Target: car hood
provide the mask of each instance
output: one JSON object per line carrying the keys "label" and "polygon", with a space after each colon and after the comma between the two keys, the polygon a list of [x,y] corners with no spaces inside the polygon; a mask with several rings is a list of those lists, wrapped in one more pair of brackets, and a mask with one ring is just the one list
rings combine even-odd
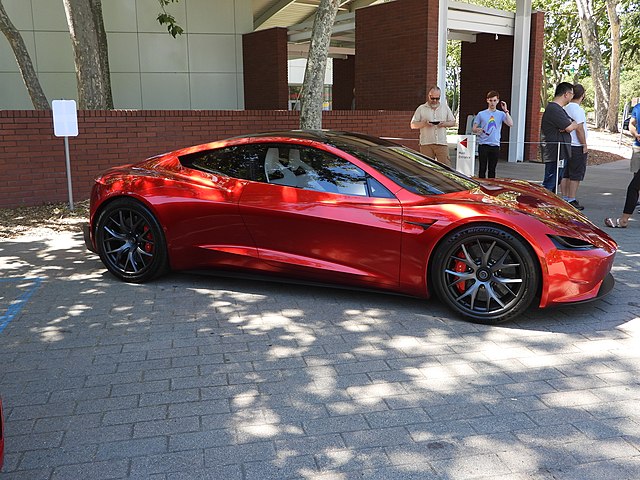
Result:
{"label": "car hood", "polygon": [[[459,219],[455,223],[489,218],[516,230],[526,237],[544,234],[580,239],[597,247],[612,250],[618,249],[616,242],[581,213],[559,197],[540,186],[522,180],[498,179],[484,180],[474,189],[440,195],[440,199],[426,198],[414,206],[419,208],[407,210],[407,214],[417,219],[421,217],[419,204],[429,205],[438,204],[444,210],[443,217],[453,221],[451,214]],[[535,224],[543,226],[542,230]]]}
{"label": "car hood", "polygon": [[596,246],[603,241],[615,248],[616,244],[613,239],[589,220],[586,216],[556,195],[541,186],[523,180],[507,179],[492,179],[490,180],[483,180],[479,187],[470,191],[474,200],[486,204],[496,205],[530,215],[548,226],[560,235],[573,236],[578,235]]}

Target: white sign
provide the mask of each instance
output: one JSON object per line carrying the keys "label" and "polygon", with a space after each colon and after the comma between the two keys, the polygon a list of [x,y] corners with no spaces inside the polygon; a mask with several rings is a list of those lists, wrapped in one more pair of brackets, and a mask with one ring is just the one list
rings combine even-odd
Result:
{"label": "white sign", "polygon": [[61,137],[78,136],[78,128],[76,102],[75,100],[53,100],[52,103],[54,130],[54,136]]}
{"label": "white sign", "polygon": [[475,147],[476,135],[458,135],[456,166],[456,170],[468,176],[475,176]]}

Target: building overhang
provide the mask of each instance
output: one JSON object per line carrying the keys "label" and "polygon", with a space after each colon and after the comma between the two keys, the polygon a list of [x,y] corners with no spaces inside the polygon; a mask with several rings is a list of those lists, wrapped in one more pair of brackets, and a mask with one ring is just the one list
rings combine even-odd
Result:
{"label": "building overhang", "polygon": [[[313,26],[313,20],[320,0],[254,0],[254,29],[258,30],[273,27],[283,27],[288,29],[288,50],[290,59],[307,57]],[[469,42],[475,42],[476,35],[484,33],[513,36],[515,31],[515,13],[461,2],[447,1],[447,39]],[[382,0],[347,0],[342,2],[333,27],[329,50],[329,57],[340,58],[355,54],[355,10],[383,2]]]}

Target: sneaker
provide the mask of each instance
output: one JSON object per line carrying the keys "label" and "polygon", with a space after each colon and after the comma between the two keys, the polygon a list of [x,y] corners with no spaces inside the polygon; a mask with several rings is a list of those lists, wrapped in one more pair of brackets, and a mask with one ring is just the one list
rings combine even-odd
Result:
{"label": "sneaker", "polygon": [[579,200],[573,200],[569,202],[568,203],[576,209],[581,211],[584,210],[584,206],[581,205],[578,201]]}

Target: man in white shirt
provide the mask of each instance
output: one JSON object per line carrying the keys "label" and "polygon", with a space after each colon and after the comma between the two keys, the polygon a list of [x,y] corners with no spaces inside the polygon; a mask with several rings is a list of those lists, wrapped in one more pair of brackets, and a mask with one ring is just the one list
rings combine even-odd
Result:
{"label": "man in white shirt", "polygon": [[574,84],[573,89],[574,93],[573,98],[564,108],[567,113],[578,125],[576,129],[571,132],[571,156],[568,160],[563,172],[563,176],[560,187],[565,200],[575,208],[579,210],[585,209],[576,198],[577,191],[580,183],[584,178],[586,170],[588,149],[587,144],[587,133],[586,116],[583,108],[580,106],[585,97],[585,88],[580,84]]}
{"label": "man in white shirt", "polygon": [[439,162],[451,167],[446,132],[447,127],[456,126],[455,118],[451,110],[445,102],[441,102],[441,88],[434,86],[429,89],[427,102],[419,106],[416,110],[411,120],[411,129],[420,129],[420,152],[429,157],[434,158]]}

